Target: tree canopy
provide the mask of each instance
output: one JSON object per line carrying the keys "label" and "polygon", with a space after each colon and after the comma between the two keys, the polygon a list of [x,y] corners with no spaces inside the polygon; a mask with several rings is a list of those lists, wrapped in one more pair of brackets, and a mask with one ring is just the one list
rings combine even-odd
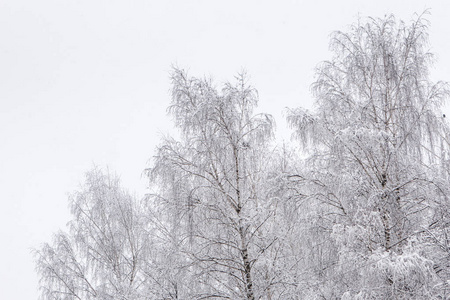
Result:
{"label": "tree canopy", "polygon": [[143,199],[137,199],[121,188],[117,177],[97,168],[87,173],[85,185],[68,199],[73,217],[68,232],[57,233],[52,244],[46,244],[35,252],[43,299],[355,299],[447,299],[450,295],[450,209],[449,126],[440,110],[450,91],[446,82],[433,83],[428,77],[434,57],[428,51],[428,22],[422,14],[408,23],[396,20],[393,15],[382,18],[367,18],[352,25],[347,32],[336,31],[331,37],[330,47],[334,57],[318,65],[312,91],[315,101],[314,112],[299,108],[290,109],[287,118],[295,139],[279,146],[273,138],[275,121],[270,114],[254,114],[258,101],[258,93],[250,84],[245,72],[238,74],[233,82],[225,83],[219,90],[211,79],[192,77],[182,69],[174,68],[171,74],[172,100],[167,110],[180,134],[178,138],[164,137],[157,149],[151,166],[146,169],[152,191]]}

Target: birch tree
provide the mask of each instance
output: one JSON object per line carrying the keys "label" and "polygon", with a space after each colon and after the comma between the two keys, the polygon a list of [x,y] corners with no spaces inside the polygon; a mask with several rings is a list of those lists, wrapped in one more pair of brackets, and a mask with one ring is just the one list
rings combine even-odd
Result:
{"label": "birch tree", "polygon": [[167,228],[172,221],[176,224],[168,234],[176,238],[179,251],[184,254],[184,262],[179,268],[189,269],[190,287],[189,298],[203,298],[212,297],[232,299],[257,299],[270,293],[271,277],[267,274],[269,249],[275,245],[277,239],[268,233],[270,220],[274,219],[275,199],[269,195],[265,186],[268,148],[273,132],[273,120],[270,115],[252,113],[257,104],[257,92],[248,85],[245,73],[236,77],[236,84],[227,83],[219,93],[210,80],[190,77],[182,70],[174,69],[172,76],[172,103],[168,109],[181,133],[181,139],[166,138],[158,149],[153,168],[148,171],[153,181],[161,188],[156,188],[161,192],[152,200],[170,208],[164,223]]}
{"label": "birch tree", "polygon": [[[301,109],[292,110],[288,119],[296,134],[310,152],[310,172],[294,176],[295,182],[307,192],[316,209],[321,228],[328,232],[328,241],[320,248],[333,250],[337,254],[320,258],[328,271],[323,278],[317,278],[317,286],[328,287],[328,296],[364,299],[422,299],[448,295],[448,278],[439,280],[435,270],[440,260],[448,258],[448,250],[440,251],[440,259],[432,258],[436,247],[426,247],[426,241],[435,221],[442,225],[447,221],[435,220],[449,200],[443,191],[448,182],[442,175],[442,162],[448,158],[447,124],[440,109],[448,93],[447,83],[432,83],[428,76],[432,55],[427,52],[428,41],[427,22],[421,15],[408,24],[389,16],[382,19],[370,19],[353,24],[348,32],[334,32],[330,45],[334,55],[332,60],[323,62],[318,66],[312,90],[316,98],[316,112],[310,113]],[[440,291],[436,289],[438,285],[447,287]]]}
{"label": "birch tree", "polygon": [[81,190],[71,195],[70,200],[70,207],[73,219],[69,224],[69,232],[60,232],[55,235],[53,243],[44,245],[41,249],[35,251],[38,272],[43,299],[148,299],[151,291],[152,280],[148,275],[147,261],[150,256],[150,240],[147,232],[148,228],[142,214],[143,210],[138,201],[121,188],[117,177],[96,168],[86,174],[86,181]]}

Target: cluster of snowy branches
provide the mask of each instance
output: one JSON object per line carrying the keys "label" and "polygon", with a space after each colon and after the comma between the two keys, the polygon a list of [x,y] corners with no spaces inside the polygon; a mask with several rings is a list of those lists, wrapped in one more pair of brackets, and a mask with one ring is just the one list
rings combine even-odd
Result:
{"label": "cluster of snowy branches", "polygon": [[84,188],[69,199],[73,216],[68,233],[59,232],[53,241],[35,252],[43,299],[406,299],[448,299],[450,295],[450,129],[440,109],[449,93],[447,83],[431,83],[427,75],[433,57],[427,50],[427,23],[422,16],[407,24],[389,16],[383,19],[370,19],[353,25],[348,32],[335,32],[331,38],[332,60],[319,64],[312,88],[316,103],[313,113],[301,108],[290,110],[287,117],[295,138],[291,144],[275,145],[273,138],[274,120],[269,114],[254,114],[258,99],[257,92],[248,83],[244,73],[218,90],[210,80],[191,77],[183,70],[174,69],[172,73],[172,101],[168,110],[180,132],[180,138],[165,137],[157,149],[152,167],[146,170],[153,193],[138,201],[121,188],[116,177],[97,169],[87,172]]}

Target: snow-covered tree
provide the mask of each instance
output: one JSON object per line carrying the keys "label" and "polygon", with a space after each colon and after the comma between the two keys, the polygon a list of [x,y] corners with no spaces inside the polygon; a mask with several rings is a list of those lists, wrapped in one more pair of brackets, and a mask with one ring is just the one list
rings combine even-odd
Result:
{"label": "snow-covered tree", "polygon": [[40,283],[43,299],[148,299],[152,279],[148,275],[148,260],[151,256],[151,245],[145,221],[142,214],[143,210],[138,201],[121,188],[117,177],[96,168],[86,174],[86,181],[81,190],[73,194],[70,198],[70,206],[73,217],[68,233],[60,232],[55,235],[53,243],[44,245],[41,249],[35,251],[38,272],[40,276]]}
{"label": "snow-covered tree", "polygon": [[[269,143],[273,134],[273,120],[270,115],[252,113],[257,103],[257,92],[247,85],[247,80],[244,74],[238,76],[235,84],[225,84],[221,92],[217,91],[210,80],[190,77],[182,70],[174,69],[172,76],[172,103],[168,109],[181,133],[181,140],[166,138],[158,150],[153,168],[149,172],[153,182],[157,183],[158,196],[153,197],[154,203],[159,202],[167,211],[165,226],[173,228],[167,231],[176,241],[175,245],[185,256],[183,268],[190,271],[190,298],[213,297],[239,299],[256,299],[272,292],[271,287],[274,283],[270,270],[272,261],[268,256],[277,255],[270,250],[277,244],[277,238],[270,234],[271,223],[275,216],[277,198],[270,196],[268,180]],[[176,226],[169,226],[171,221]],[[197,283],[195,290],[191,287]]]}
{"label": "snow-covered tree", "polygon": [[317,246],[323,251],[336,253],[321,257],[315,270],[326,269],[323,277],[318,276],[316,286],[327,287],[325,294],[335,297],[366,299],[428,299],[445,295],[436,286],[448,286],[448,278],[440,279],[435,268],[448,268],[438,261],[448,259],[448,249],[439,252],[439,260],[433,253],[437,247],[429,240],[435,221],[445,228],[443,217],[438,220],[449,200],[444,190],[449,182],[442,173],[448,154],[447,126],[440,109],[449,91],[445,82],[432,83],[428,76],[432,55],[427,52],[428,40],[426,19],[420,16],[408,24],[396,21],[392,15],[381,19],[370,19],[353,24],[348,32],[335,32],[331,38],[332,60],[321,63],[317,69],[317,77],[312,87],[316,100],[316,112],[310,113],[301,109],[292,110],[288,118],[296,134],[310,154],[308,172],[293,176],[314,204],[317,226],[323,230],[324,243]]}

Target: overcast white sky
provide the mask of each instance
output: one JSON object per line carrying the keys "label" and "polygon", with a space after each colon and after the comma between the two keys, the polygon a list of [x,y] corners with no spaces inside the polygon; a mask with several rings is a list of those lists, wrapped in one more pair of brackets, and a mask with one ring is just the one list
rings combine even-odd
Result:
{"label": "overcast white sky", "polygon": [[192,76],[212,75],[219,83],[230,79],[244,67],[251,76],[251,82],[260,92],[260,110],[274,114],[280,130],[285,131],[281,113],[285,107],[310,106],[312,101],[309,91],[315,65],[331,56],[328,50],[329,34],[334,30],[344,30],[360,16],[382,16],[390,12],[405,20],[410,20],[414,13],[429,9],[431,51],[437,54],[438,61],[432,73],[432,78],[450,81],[450,1],[440,1],[241,1],[59,0],[0,0],[0,254],[0,299],[37,299],[37,281],[30,249],[50,240],[53,233],[64,228],[70,217],[67,207],[67,194],[76,189],[85,172],[95,165],[106,166],[120,174],[124,185],[140,194],[144,193],[145,181],[139,178],[161,136],[172,126],[164,111],[170,100],[168,75],[172,64],[189,69]]}

